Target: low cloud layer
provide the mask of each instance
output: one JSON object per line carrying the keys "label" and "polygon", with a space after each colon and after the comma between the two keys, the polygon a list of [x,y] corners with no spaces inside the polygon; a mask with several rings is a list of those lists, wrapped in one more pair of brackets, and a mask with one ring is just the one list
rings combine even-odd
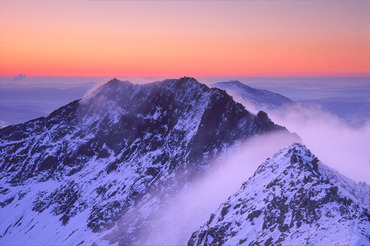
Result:
{"label": "low cloud layer", "polygon": [[[349,178],[357,182],[364,181],[370,185],[370,120],[364,121],[361,124],[351,125],[346,121],[329,112],[324,110],[319,105],[309,105],[301,103],[291,105],[288,105],[272,111],[268,111],[268,115],[275,123],[285,127],[291,132],[297,133],[302,138],[302,143],[308,147],[324,164],[335,169]],[[251,103],[234,93],[233,98],[244,105],[246,109],[253,113],[258,112],[258,109]]]}
{"label": "low cloud layer", "polygon": [[275,122],[288,128],[291,132],[295,132],[301,137],[304,144],[325,164],[335,169],[341,173],[357,182],[364,181],[368,184],[370,183],[370,121],[365,122],[363,125],[356,127],[350,126],[342,120],[331,114],[320,109],[319,107],[298,104],[296,105],[284,107],[276,111],[269,113],[270,118]]}
{"label": "low cloud layer", "polygon": [[[255,171],[260,164],[279,150],[296,141],[283,134],[269,134],[261,137],[258,141],[248,141],[237,148],[232,149],[215,164],[217,168],[198,181],[192,183],[188,189],[171,200],[171,206],[167,206],[165,211],[161,211],[159,217],[161,221],[148,234],[148,242],[155,244],[186,244],[191,234],[208,220],[211,213],[215,211],[222,202],[226,201],[228,197],[238,191],[242,183],[246,181]],[[362,181],[370,182],[370,165],[369,161],[370,139],[370,123],[358,128],[351,127],[336,117],[326,112],[322,111],[319,107],[307,106],[297,104],[283,108],[270,114],[272,120],[281,125],[285,126],[292,132],[298,133],[307,147],[325,164],[337,170],[341,173],[357,182]]]}

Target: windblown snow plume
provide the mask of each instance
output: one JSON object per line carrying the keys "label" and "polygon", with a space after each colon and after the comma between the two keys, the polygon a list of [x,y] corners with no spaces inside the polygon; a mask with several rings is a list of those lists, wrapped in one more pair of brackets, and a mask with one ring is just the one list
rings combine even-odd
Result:
{"label": "windblown snow plume", "polygon": [[[146,226],[142,225],[141,230],[145,232],[142,240],[134,243],[145,245],[182,245],[186,244],[193,231],[197,230],[217,207],[232,194],[236,192],[242,183],[250,177],[261,163],[276,152],[292,143],[300,140],[296,136],[287,134],[284,132],[277,132],[260,135],[258,138],[251,139],[237,145],[229,149],[212,164],[212,168],[205,173],[189,183],[175,194],[172,196],[167,195],[158,199],[165,202],[156,209],[149,205],[142,207],[136,207],[133,214],[126,215],[121,218],[122,221],[133,221],[133,217],[145,216],[145,213],[151,213],[151,217],[152,223]],[[110,240],[118,235],[126,234],[127,227],[117,227],[120,228],[104,238]],[[124,240],[120,243],[124,244]]]}

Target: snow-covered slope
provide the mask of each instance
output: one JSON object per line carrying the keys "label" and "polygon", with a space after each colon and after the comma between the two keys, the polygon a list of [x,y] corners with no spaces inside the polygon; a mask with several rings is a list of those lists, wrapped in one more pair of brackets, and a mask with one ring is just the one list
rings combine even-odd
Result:
{"label": "snow-covered slope", "polygon": [[292,104],[295,102],[290,99],[279,94],[270,91],[253,88],[240,82],[240,81],[235,80],[233,81],[221,82],[215,83],[211,85],[212,87],[219,88],[224,90],[231,95],[236,99],[243,100],[243,104],[250,104],[254,106],[257,110],[268,111],[276,109],[284,105],[288,104]]}
{"label": "snow-covered slope", "polygon": [[185,183],[206,171],[209,162],[228,147],[236,144],[247,138],[266,132],[281,130],[289,134],[285,129],[274,124],[263,111],[255,115],[250,113],[223,91],[215,88],[211,89],[192,78],[184,78],[140,85],[113,79],[85,98],[73,102],[55,111],[45,118],[40,118],[21,124],[0,129],[0,244],[70,245],[91,244],[103,238],[113,243],[121,242],[127,244],[138,242],[145,230],[153,221],[150,217],[153,211],[161,205],[166,197],[183,188]]}
{"label": "snow-covered slope", "polygon": [[229,198],[227,202],[223,203],[215,213],[211,215],[209,221],[193,234],[187,245],[370,245],[370,223],[369,206],[370,187],[364,184],[358,185],[322,164],[308,149],[301,145],[295,144],[281,151],[263,163],[249,180],[243,184],[240,190]]}

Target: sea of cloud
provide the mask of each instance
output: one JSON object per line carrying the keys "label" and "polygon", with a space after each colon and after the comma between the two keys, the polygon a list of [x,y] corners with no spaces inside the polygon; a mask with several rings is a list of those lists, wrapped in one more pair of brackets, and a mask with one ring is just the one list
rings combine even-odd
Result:
{"label": "sea of cloud", "polygon": [[370,121],[367,121],[360,125],[356,126],[352,126],[345,121],[317,106],[300,104],[295,105],[290,105],[269,113],[269,115],[273,121],[285,127],[291,131],[296,133],[301,137],[304,144],[324,163],[357,182],[364,181],[370,185]]}

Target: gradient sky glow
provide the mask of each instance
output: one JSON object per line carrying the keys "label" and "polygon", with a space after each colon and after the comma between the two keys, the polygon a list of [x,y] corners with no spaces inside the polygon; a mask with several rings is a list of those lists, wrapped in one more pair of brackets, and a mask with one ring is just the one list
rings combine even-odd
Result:
{"label": "gradient sky glow", "polygon": [[36,1],[0,0],[0,76],[12,76],[21,73],[31,76],[74,76],[105,77],[154,76],[158,77],[175,76],[216,77],[283,76],[289,77],[302,76],[370,76],[370,1],[209,1],[90,1],[74,0]]}

